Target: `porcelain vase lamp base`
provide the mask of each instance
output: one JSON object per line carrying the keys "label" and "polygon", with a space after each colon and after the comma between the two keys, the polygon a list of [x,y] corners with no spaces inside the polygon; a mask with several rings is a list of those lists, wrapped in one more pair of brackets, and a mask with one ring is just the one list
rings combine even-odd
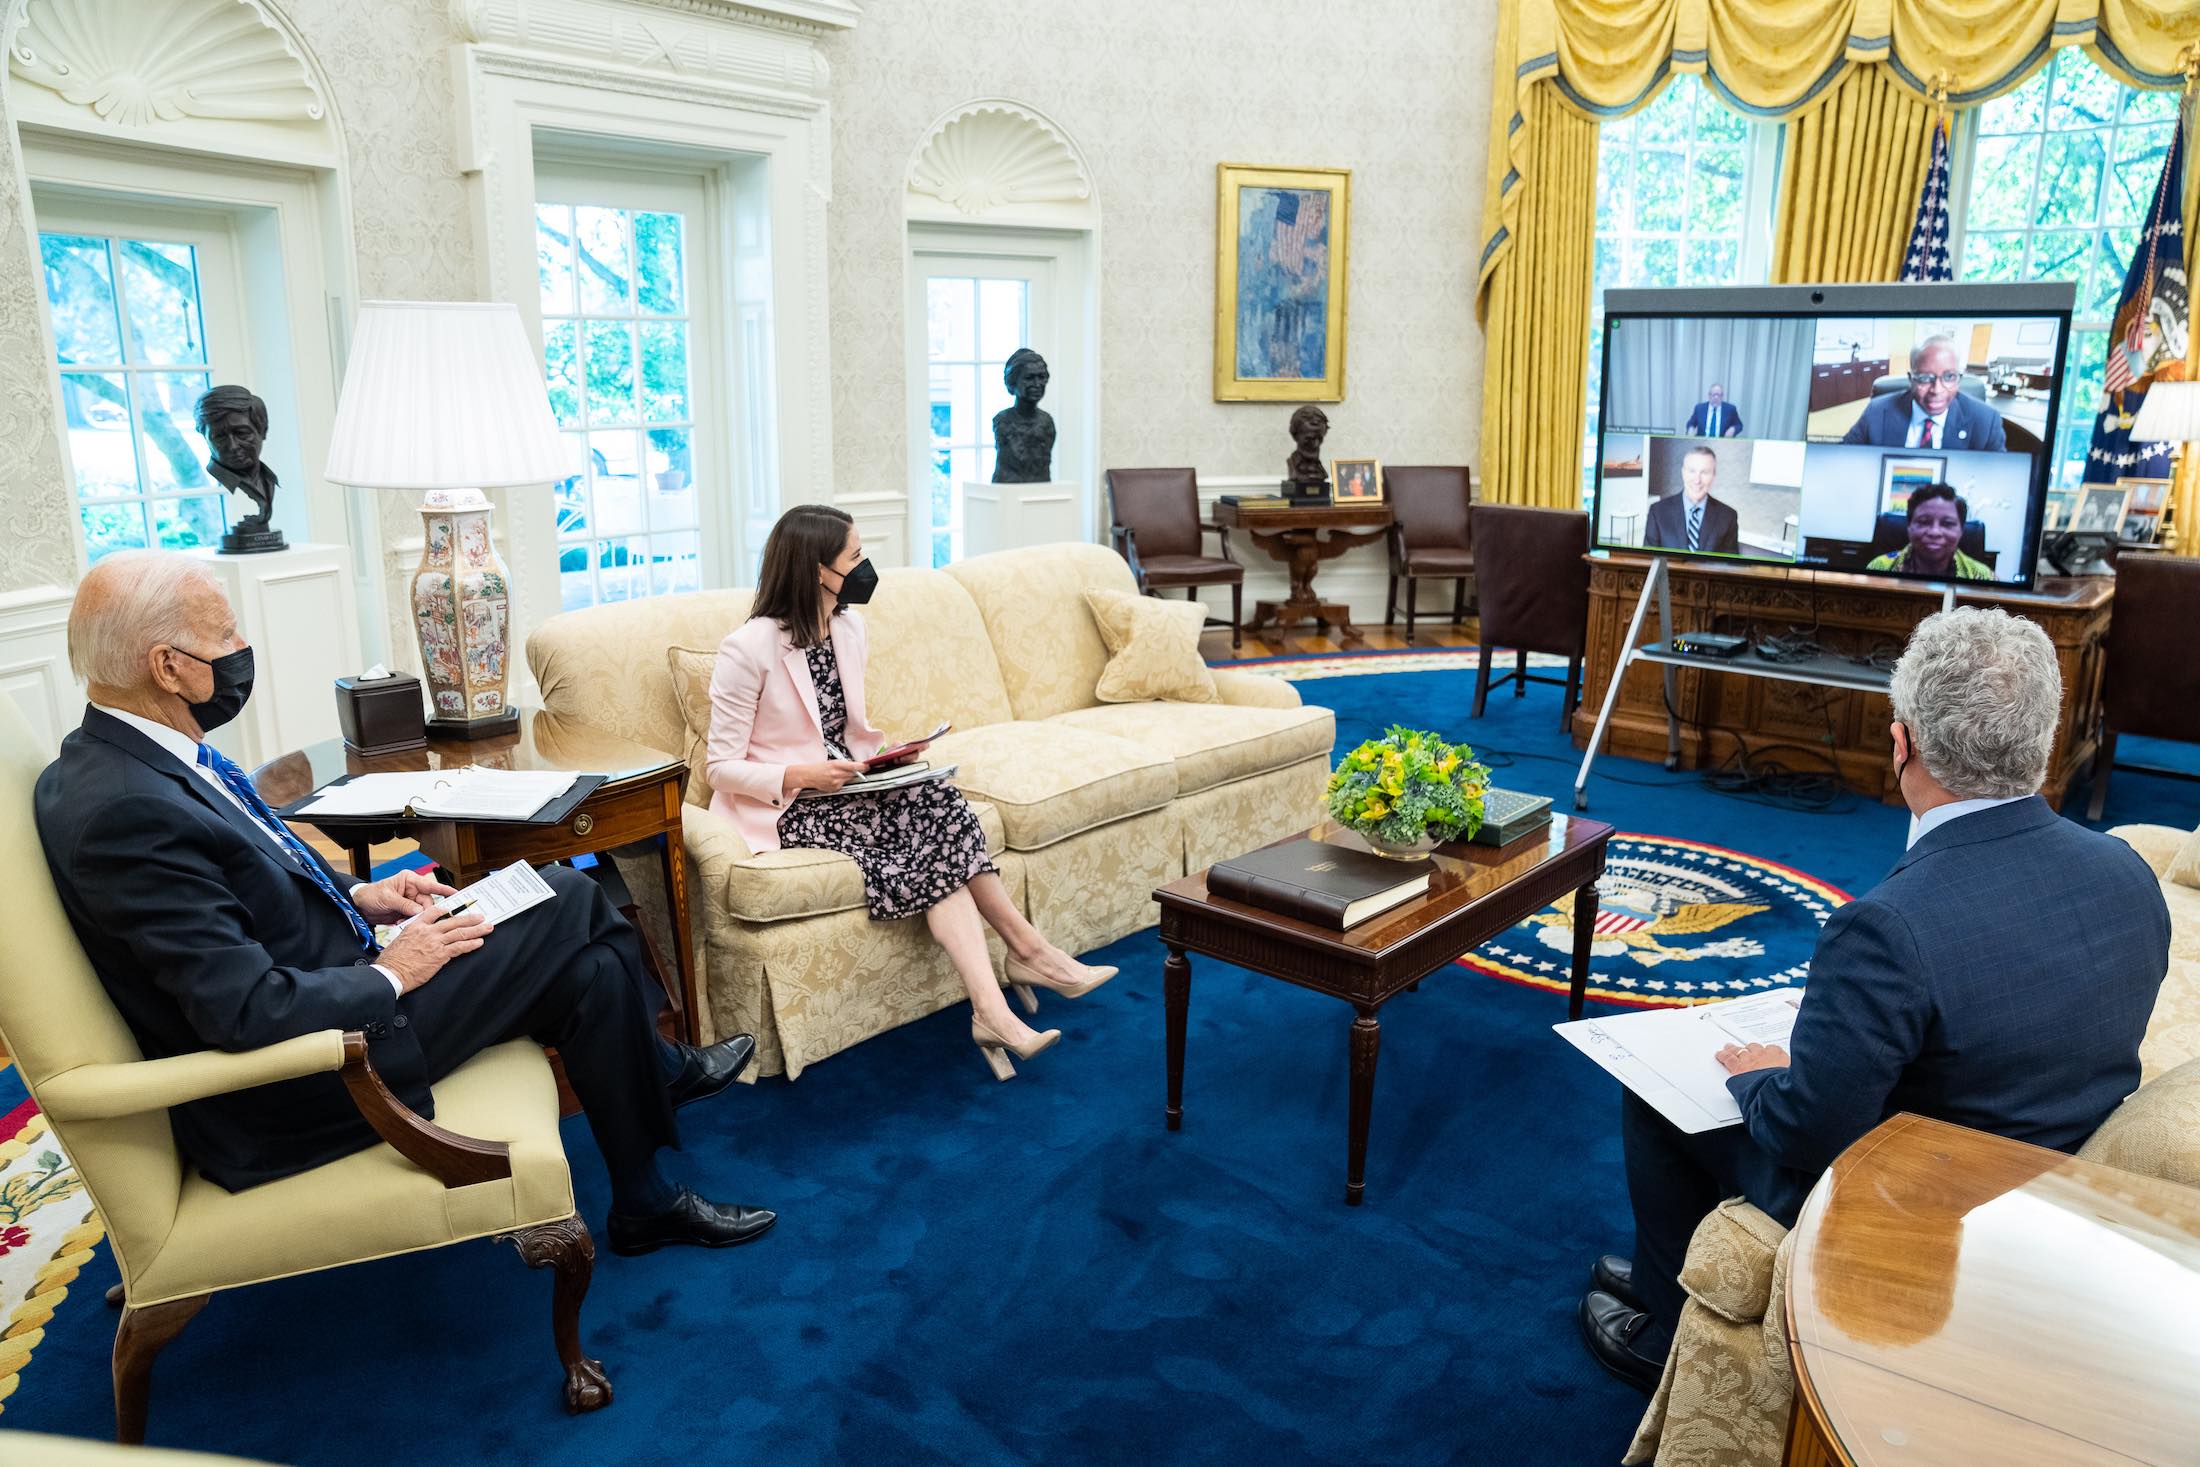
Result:
{"label": "porcelain vase lamp base", "polygon": [[423,554],[413,580],[413,606],[430,711],[428,736],[487,739],[517,732],[518,716],[506,699],[510,602],[508,571],[495,549],[490,524],[493,508],[479,490],[430,491],[420,507],[424,522]]}

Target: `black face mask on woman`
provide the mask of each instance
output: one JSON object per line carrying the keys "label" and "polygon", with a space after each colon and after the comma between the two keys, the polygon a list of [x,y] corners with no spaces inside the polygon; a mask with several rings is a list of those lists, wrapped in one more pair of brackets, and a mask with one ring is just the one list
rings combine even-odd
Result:
{"label": "black face mask on woman", "polygon": [[255,667],[252,648],[247,646],[213,659],[204,658],[178,647],[172,649],[207,665],[213,675],[213,694],[206,701],[187,705],[202,731],[210,731],[232,721],[248,700],[254,683]]}
{"label": "black face mask on woman", "polygon": [[870,600],[878,584],[879,574],[867,556],[843,576],[841,585],[836,594],[837,604],[861,606]]}

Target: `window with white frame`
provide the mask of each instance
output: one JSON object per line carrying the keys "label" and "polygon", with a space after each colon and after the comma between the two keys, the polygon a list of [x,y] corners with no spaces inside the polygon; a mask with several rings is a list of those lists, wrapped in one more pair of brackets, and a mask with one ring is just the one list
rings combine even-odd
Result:
{"label": "window with white frame", "polygon": [[2108,336],[2127,270],[2156,189],[2177,117],[2178,93],[2129,89],[2099,68],[2082,50],[2070,46],[2016,90],[1977,109],[1965,201],[1958,221],[1962,237],[1960,278],[1966,281],[2070,280],[2078,284],[2060,418],[2055,426],[2052,458],[2055,482],[2074,486],[2082,477],[2094,416],[2101,406]]}
{"label": "window with white frame", "polygon": [[922,278],[926,348],[928,467],[921,498],[928,509],[929,558],[918,560],[936,567],[947,564],[963,553],[960,484],[990,480],[994,466],[993,416],[1013,403],[1003,377],[1007,357],[1030,342],[1034,282],[1029,268],[1012,262],[920,257],[925,262]]}
{"label": "window with white frame", "polygon": [[1778,125],[1752,121],[1724,105],[1699,78],[1679,77],[1647,106],[1623,119],[1606,121],[1599,128],[1597,208],[1582,484],[1584,507],[1593,495],[1601,393],[1603,294],[1609,288],[1761,284],[1768,280],[1772,207],[1777,185]]}
{"label": "window with white frame", "polygon": [[208,295],[219,294],[227,263],[220,239],[185,229],[100,232],[80,226],[42,230],[39,237],[45,300],[55,345],[68,450],[88,562],[125,548],[183,549],[216,544],[227,524],[224,490],[205,471],[210,448],[195,427],[195,404],[210,385],[237,377],[235,337],[210,344]]}
{"label": "window with white frame", "polygon": [[568,609],[698,588],[704,583],[704,505],[699,479],[710,453],[698,428],[703,323],[697,310],[701,199],[637,200],[614,188],[591,190],[560,189],[537,205],[536,224],[546,378],[556,419],[574,441],[580,472],[554,487],[562,608]]}

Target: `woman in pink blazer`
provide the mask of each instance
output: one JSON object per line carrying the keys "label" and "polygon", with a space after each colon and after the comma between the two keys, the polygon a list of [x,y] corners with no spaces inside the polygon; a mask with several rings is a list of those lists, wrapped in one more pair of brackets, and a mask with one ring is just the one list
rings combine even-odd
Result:
{"label": "woman in pink blazer", "polygon": [[869,914],[876,921],[922,916],[962,977],[972,1001],[972,1035],[998,1079],[1015,1074],[1008,1053],[1027,1060],[1059,1040],[1060,1030],[1034,1031],[1012,1012],[992,969],[983,929],[989,924],[1007,943],[1007,978],[1034,1012],[1038,987],[1077,998],[1114,975],[1117,969],[1084,966],[1046,940],[1016,909],[989,858],[978,819],[955,787],[941,779],[881,790],[841,792],[887,741],[868,720],[863,696],[867,641],[861,617],[849,609],[868,600],[878,581],[849,515],[833,507],[809,505],[787,511],[766,541],[752,618],[721,642],[711,686],[713,714],[706,756],[713,810],[729,818],[755,852],[790,846],[831,849],[853,858],[862,872]]}

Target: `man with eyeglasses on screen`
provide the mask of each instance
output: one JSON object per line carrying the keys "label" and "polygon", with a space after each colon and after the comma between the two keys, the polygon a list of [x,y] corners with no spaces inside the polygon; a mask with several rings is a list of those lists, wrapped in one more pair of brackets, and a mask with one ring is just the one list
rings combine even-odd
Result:
{"label": "man with eyeglasses on screen", "polygon": [[1998,452],[2006,449],[2002,418],[1989,407],[1962,395],[1963,361],[1952,339],[1936,335],[1916,345],[1910,355],[1910,391],[1887,394],[1870,402],[1842,442],[1900,448]]}

